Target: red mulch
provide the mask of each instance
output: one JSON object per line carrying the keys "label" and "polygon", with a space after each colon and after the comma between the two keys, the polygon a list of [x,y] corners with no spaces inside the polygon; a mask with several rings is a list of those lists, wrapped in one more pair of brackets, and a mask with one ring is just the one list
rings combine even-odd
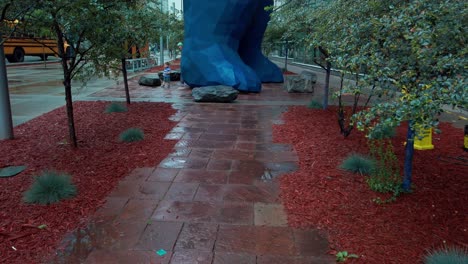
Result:
{"label": "red mulch", "polygon": [[[351,152],[367,153],[368,149],[363,133],[354,130],[348,139],[343,139],[339,132],[336,110],[315,110],[302,107],[291,107],[285,115],[285,125],[275,126],[274,131],[275,141],[293,144],[300,158],[300,169],[281,178],[281,195],[288,214],[289,224],[295,227],[314,228],[321,229],[330,239],[331,254],[344,250],[360,255],[359,259],[346,261],[350,263],[419,263],[427,249],[445,245],[468,246],[467,224],[468,220],[468,167],[442,161],[439,157],[453,157],[462,156],[468,160],[468,154],[462,150],[463,140],[463,131],[445,123],[440,125],[443,134],[433,136],[434,150],[428,151],[415,151],[413,167],[413,193],[400,195],[394,203],[379,205],[371,200],[380,195],[369,189],[363,176],[342,171],[337,168],[344,158]],[[398,135],[393,141],[396,153],[402,166],[403,162],[406,128],[403,126],[398,129]]]}
{"label": "red mulch", "polygon": [[[176,111],[169,104],[159,103],[132,103],[126,113],[103,114],[107,102],[74,102],[76,124],[79,146],[76,150],[64,143],[68,133],[65,109],[62,107],[39,117],[15,128],[15,140],[0,141],[0,167],[11,165],[28,165],[26,171],[14,177],[8,178],[0,178],[0,259],[2,263],[38,263],[53,251],[64,234],[76,228],[103,203],[106,196],[123,176],[127,176],[132,169],[139,167],[156,166],[172,149],[175,141],[164,140],[165,135],[171,130],[175,123],[167,119]],[[75,198],[47,206],[26,204],[21,201],[23,192],[30,186],[34,175],[46,169],[53,169],[71,174],[78,189],[78,194]],[[133,143],[118,143],[118,135],[129,127],[139,127],[145,132],[144,141]],[[38,229],[37,225],[47,225],[47,229]]]}
{"label": "red mulch", "polygon": [[282,75],[296,75],[298,74],[293,72],[287,71],[286,71],[282,73],[284,74]]}

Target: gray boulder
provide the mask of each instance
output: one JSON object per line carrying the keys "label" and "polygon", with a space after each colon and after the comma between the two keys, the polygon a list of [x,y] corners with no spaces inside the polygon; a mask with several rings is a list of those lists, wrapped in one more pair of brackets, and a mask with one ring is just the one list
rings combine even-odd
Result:
{"label": "gray boulder", "polygon": [[159,74],[146,74],[148,75],[141,76],[138,82],[140,84],[138,85],[151,86],[160,86],[161,84],[161,80],[158,75]]}
{"label": "gray boulder", "polygon": [[300,75],[292,75],[286,76],[286,79],[284,85],[285,89],[290,93],[313,93],[314,91],[314,86],[317,81],[317,77],[315,73],[308,71],[302,71]]}
{"label": "gray boulder", "polygon": [[[174,70],[170,72],[170,80],[173,81],[180,81],[180,71]],[[163,79],[163,72],[161,71],[162,72],[158,72],[159,78],[162,79]]]}
{"label": "gray boulder", "polygon": [[234,101],[237,97],[240,92],[231,87],[222,85],[216,86],[210,86],[194,88],[191,92],[195,102],[217,102],[226,103]]}

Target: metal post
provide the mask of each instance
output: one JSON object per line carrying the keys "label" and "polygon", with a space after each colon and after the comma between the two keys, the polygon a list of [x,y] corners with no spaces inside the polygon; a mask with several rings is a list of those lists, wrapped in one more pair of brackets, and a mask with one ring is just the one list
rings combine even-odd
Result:
{"label": "metal post", "polygon": [[44,45],[42,46],[43,54],[44,68],[47,68],[47,66],[45,54],[45,49]]}
{"label": "metal post", "polygon": [[7,75],[6,67],[5,62],[5,57],[3,45],[3,39],[0,43],[0,140],[7,139],[13,139],[14,135],[13,134],[13,126],[11,108],[9,94]]}
{"label": "metal post", "polygon": [[412,122],[411,120],[408,124],[407,137],[405,149],[404,166],[404,173],[402,186],[403,190],[408,191],[410,191],[412,179],[412,165],[414,153],[414,146],[415,132],[413,127],[412,126]]}
{"label": "metal post", "polygon": [[[161,33],[160,38],[160,65],[164,65],[164,42],[162,34],[163,33],[163,29],[161,27],[160,31],[160,35]],[[160,8],[162,14],[163,12],[163,3],[161,0],[161,4]]]}
{"label": "metal post", "polygon": [[160,65],[164,65],[164,42],[162,34],[160,37]]}
{"label": "metal post", "polygon": [[284,72],[288,71],[287,70],[288,58],[288,40],[286,40],[285,45],[285,63]]}
{"label": "metal post", "polygon": [[168,35],[166,38],[166,47],[168,50],[169,55],[170,57],[170,52],[169,54],[170,50],[169,45],[169,41],[170,37]]}

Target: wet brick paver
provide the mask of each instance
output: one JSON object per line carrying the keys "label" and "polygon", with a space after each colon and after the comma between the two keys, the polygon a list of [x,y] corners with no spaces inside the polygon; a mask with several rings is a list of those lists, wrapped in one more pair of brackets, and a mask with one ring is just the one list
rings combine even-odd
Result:
{"label": "wet brick paver", "polygon": [[[65,250],[59,252],[58,262],[69,263],[195,263],[238,264],[335,263],[327,254],[329,243],[314,230],[299,230],[288,227],[286,216],[279,197],[278,176],[296,170],[298,158],[291,145],[272,143],[272,125],[282,123],[280,114],[287,109],[286,105],[307,103],[311,97],[303,94],[286,94],[279,84],[265,85],[261,94],[241,94],[235,104],[195,104],[191,102],[190,89],[174,85],[170,90],[141,87],[131,82],[136,97],[157,99],[165,98],[178,101],[172,106],[179,111],[170,119],[179,122],[165,138],[178,140],[173,151],[162,161],[153,167],[136,169],[128,177],[124,178],[109,196],[105,205],[97,211],[87,227],[76,231],[63,241]],[[93,95],[107,97],[122,96],[115,88],[104,90]],[[163,248],[167,252],[162,257],[155,252]]]}

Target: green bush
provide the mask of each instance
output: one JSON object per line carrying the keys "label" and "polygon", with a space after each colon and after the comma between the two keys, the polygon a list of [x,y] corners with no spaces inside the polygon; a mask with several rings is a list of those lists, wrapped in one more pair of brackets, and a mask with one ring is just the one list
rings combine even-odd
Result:
{"label": "green bush", "polygon": [[119,140],[122,142],[131,142],[140,141],[144,139],[144,133],[141,129],[137,128],[131,128],[126,130],[119,135]]}
{"label": "green bush", "polygon": [[393,146],[390,140],[369,140],[370,157],[375,161],[375,168],[372,172],[370,176],[367,180],[369,187],[374,191],[380,192],[382,193],[393,192],[401,186],[401,179],[399,166],[398,159],[393,150]]}
{"label": "green bush", "polygon": [[375,166],[375,161],[365,156],[358,154],[352,154],[346,158],[342,163],[340,166],[341,169],[355,173],[365,174],[369,174],[374,170]]}
{"label": "green bush", "polygon": [[370,130],[369,137],[371,139],[387,139],[395,137],[396,133],[396,128],[388,125],[383,125],[381,126],[375,127],[371,132]]}
{"label": "green bush", "polygon": [[74,197],[77,193],[76,187],[72,184],[71,180],[71,176],[66,174],[53,171],[46,171],[36,178],[28,190],[24,193],[23,198],[24,202],[28,203],[45,204],[49,204],[58,202],[63,199]]}
{"label": "green bush", "polygon": [[123,112],[127,112],[128,110],[126,106],[123,104],[114,102],[106,106],[105,113]]}
{"label": "green bush", "polygon": [[424,263],[427,264],[463,264],[468,263],[468,252],[465,250],[460,248],[452,247],[450,248],[443,248],[429,253],[425,256]]}
{"label": "green bush", "polygon": [[320,102],[313,100],[309,103],[308,108],[317,109],[322,109],[323,107],[323,106]]}

